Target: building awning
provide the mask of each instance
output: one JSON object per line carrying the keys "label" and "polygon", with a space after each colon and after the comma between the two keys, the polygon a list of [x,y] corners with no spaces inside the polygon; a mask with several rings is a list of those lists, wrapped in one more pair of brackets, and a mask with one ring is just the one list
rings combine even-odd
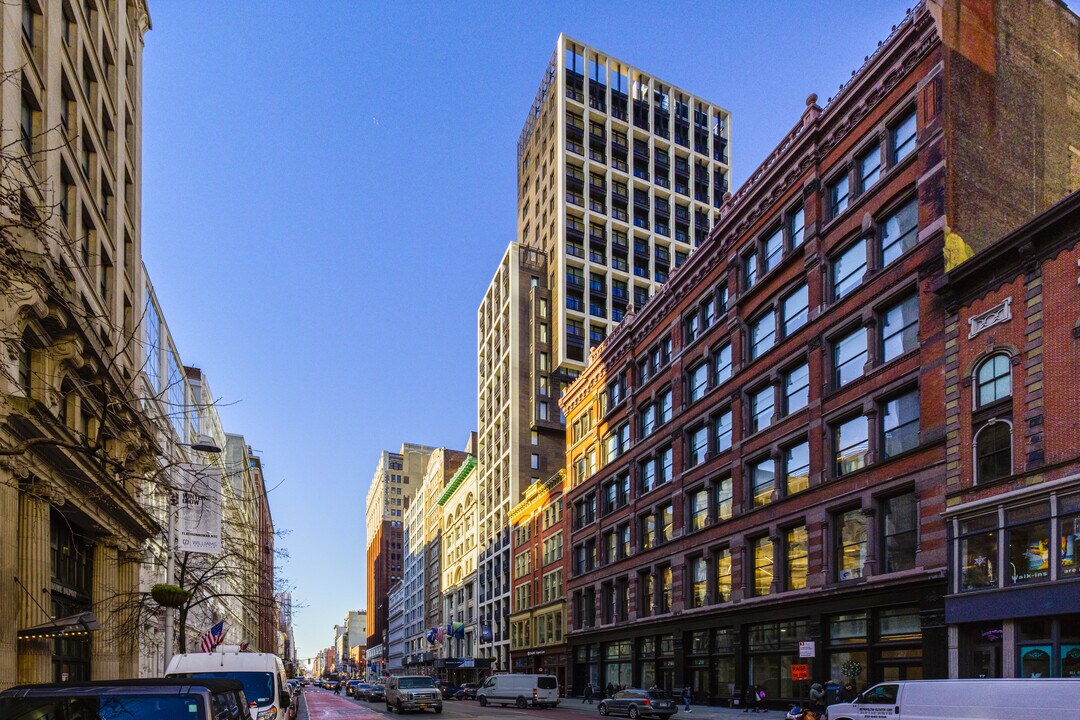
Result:
{"label": "building awning", "polygon": [[100,624],[93,612],[84,612],[79,614],[56,619],[48,622],[18,631],[18,639],[23,640],[49,639],[58,637],[81,636],[86,635],[91,631],[100,629]]}

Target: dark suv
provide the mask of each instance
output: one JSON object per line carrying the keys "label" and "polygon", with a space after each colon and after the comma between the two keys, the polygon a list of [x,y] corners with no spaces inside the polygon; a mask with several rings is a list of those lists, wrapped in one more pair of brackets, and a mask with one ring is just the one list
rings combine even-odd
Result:
{"label": "dark suv", "polygon": [[249,710],[242,683],[238,680],[220,679],[159,678],[62,683],[15,686],[0,693],[0,720],[13,720],[30,717],[51,718],[151,718],[161,720],[246,720]]}

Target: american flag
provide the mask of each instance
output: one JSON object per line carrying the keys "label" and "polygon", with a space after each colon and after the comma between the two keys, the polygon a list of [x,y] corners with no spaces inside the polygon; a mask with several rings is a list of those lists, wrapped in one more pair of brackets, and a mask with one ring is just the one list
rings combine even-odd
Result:
{"label": "american flag", "polygon": [[203,636],[201,644],[203,652],[210,652],[216,647],[222,643],[225,632],[223,620],[209,629]]}

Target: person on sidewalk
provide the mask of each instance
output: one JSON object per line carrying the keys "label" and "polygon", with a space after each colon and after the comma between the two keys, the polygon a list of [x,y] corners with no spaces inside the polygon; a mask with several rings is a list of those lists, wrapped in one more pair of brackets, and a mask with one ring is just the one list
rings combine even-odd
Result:
{"label": "person on sidewalk", "polygon": [[758,710],[758,689],[756,685],[750,683],[744,690],[743,696],[744,712],[748,712],[752,711],[757,714]]}
{"label": "person on sidewalk", "polygon": [[686,684],[682,692],[682,698],[684,702],[684,711],[688,713],[692,713],[691,705],[692,697],[692,690],[690,686]]}
{"label": "person on sidewalk", "polygon": [[615,688],[612,682],[609,681],[606,686],[606,698],[614,698]]}
{"label": "person on sidewalk", "polygon": [[820,683],[813,683],[809,693],[809,699],[808,706],[815,714],[819,713],[825,708],[825,691]]}
{"label": "person on sidewalk", "polygon": [[584,689],[584,696],[583,703],[586,702],[589,704],[593,704],[593,687],[591,682],[587,682]]}

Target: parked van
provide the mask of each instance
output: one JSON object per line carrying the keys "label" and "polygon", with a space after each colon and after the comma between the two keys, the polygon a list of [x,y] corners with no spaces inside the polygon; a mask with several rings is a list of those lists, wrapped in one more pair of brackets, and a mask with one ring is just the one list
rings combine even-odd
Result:
{"label": "parked van", "polygon": [[490,676],[476,691],[476,697],[481,706],[485,706],[489,703],[498,703],[504,706],[513,704],[521,708],[532,706],[543,708],[557,706],[560,700],[559,685],[556,677],[551,675],[525,674],[503,674]]}
{"label": "parked van", "polygon": [[241,652],[239,645],[221,645],[210,653],[190,653],[174,655],[165,672],[166,677],[207,679],[220,678],[233,679],[241,682],[250,708],[251,720],[286,720],[292,699],[286,680],[284,665],[278,656],[267,653]]}
{"label": "parked van", "polygon": [[830,705],[827,710],[828,720],[1048,720],[1080,720],[1080,679],[972,679],[960,680],[903,681],[879,683],[860,694],[853,702]]}
{"label": "parked van", "polygon": [[217,720],[240,717],[247,707],[242,684],[238,681],[217,679],[201,680],[154,678],[143,679],[77,682],[15,686],[0,693],[0,720],[23,720],[27,718],[101,718],[107,720],[127,720],[144,718],[158,720]]}

